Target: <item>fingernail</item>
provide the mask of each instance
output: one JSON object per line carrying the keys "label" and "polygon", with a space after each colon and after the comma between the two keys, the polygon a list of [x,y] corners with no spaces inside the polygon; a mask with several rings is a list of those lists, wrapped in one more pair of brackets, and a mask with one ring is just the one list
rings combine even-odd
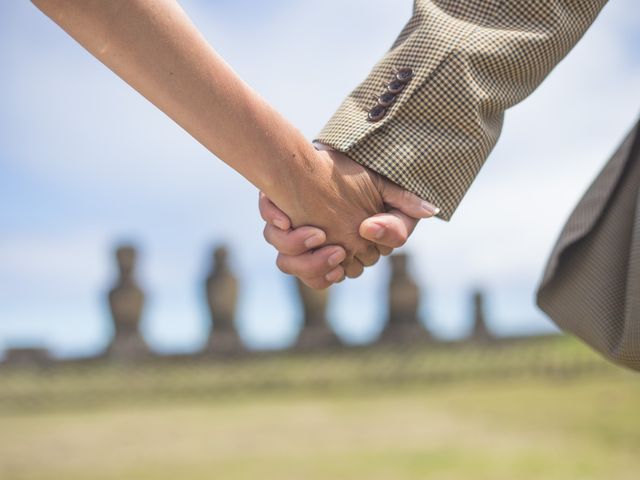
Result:
{"label": "fingernail", "polygon": [[328,282],[333,283],[335,283],[341,280],[342,274],[339,269],[335,270],[334,270],[326,275],[325,278]]}
{"label": "fingernail", "polygon": [[380,240],[384,237],[385,233],[385,228],[381,225],[373,223],[369,229],[373,236],[376,240]]}
{"label": "fingernail", "polygon": [[281,218],[277,218],[273,220],[273,224],[278,228],[282,230],[288,230],[288,225],[286,221]]}
{"label": "fingernail", "polygon": [[305,247],[308,249],[314,248],[320,246],[324,241],[323,237],[322,235],[318,233],[314,233],[314,234],[307,238],[304,242]]}
{"label": "fingernail", "polygon": [[334,253],[329,257],[328,262],[331,267],[335,267],[341,263],[345,258],[345,254],[343,251],[339,250]]}
{"label": "fingernail", "polygon": [[422,207],[424,211],[426,211],[429,215],[433,216],[437,215],[440,211],[440,208],[436,207],[428,202],[424,201],[422,203]]}

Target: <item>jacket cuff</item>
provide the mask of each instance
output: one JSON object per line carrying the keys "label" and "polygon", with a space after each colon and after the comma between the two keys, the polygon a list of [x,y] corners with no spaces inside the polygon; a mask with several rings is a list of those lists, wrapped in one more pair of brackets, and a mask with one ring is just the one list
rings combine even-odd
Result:
{"label": "jacket cuff", "polygon": [[373,124],[354,98],[348,99],[315,140],[342,152],[360,164],[369,168],[441,209],[438,218],[449,221],[501,134],[503,111],[487,112],[477,108],[479,98],[458,79],[468,74],[465,63],[457,52],[450,52],[428,77],[419,82],[397,105],[391,107],[383,120]]}
{"label": "jacket cuff", "polygon": [[[391,48],[374,67],[368,77],[352,91],[314,141],[330,146],[440,208],[439,218],[449,220],[481,165],[466,164],[462,177],[468,181],[460,181],[460,172],[451,172],[451,141],[459,141],[461,150],[480,148],[473,136],[468,126],[457,126],[460,107],[452,102],[452,88],[461,87],[445,82],[452,75],[447,71],[457,66],[456,58],[458,49],[476,29],[472,23],[459,20],[436,7],[433,2],[418,2],[414,4],[413,15]],[[399,85],[397,81],[402,72],[411,71],[411,76],[391,99],[381,96]],[[499,11],[499,1],[488,0],[484,7],[489,16]],[[486,158],[488,148],[483,148],[480,157]],[[449,107],[456,112],[444,112]],[[446,138],[446,152],[443,142]],[[463,158],[457,164],[462,165]]]}

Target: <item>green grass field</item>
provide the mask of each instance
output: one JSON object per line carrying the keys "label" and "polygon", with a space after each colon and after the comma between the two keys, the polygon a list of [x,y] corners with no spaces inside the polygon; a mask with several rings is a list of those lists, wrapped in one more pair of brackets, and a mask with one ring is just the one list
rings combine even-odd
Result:
{"label": "green grass field", "polygon": [[[152,391],[113,403],[38,404],[33,408],[0,408],[0,478],[4,480],[155,479],[248,479],[279,480],[350,479],[539,480],[637,479],[640,468],[640,376],[610,366],[580,375],[533,375],[475,378],[467,376],[454,381],[440,382],[405,381],[352,384],[352,388],[302,388],[246,389],[231,395],[174,395],[157,397]],[[327,371],[354,371],[347,359],[333,358]],[[69,389],[80,382],[74,375],[69,381],[57,380],[57,389]],[[12,374],[3,386],[17,386],[19,374]],[[186,386],[190,380],[174,371],[172,375]],[[264,375],[265,361],[259,366],[244,365]],[[196,375],[199,385],[207,375],[200,370]],[[101,380],[94,378],[89,383],[94,390]],[[313,363],[321,373],[324,369],[317,359]],[[499,355],[504,363],[509,356],[504,351]],[[482,357],[475,354],[473,363],[481,362]],[[555,349],[574,348],[563,344]],[[367,363],[376,367],[372,356]],[[295,361],[289,358],[281,366]]]}

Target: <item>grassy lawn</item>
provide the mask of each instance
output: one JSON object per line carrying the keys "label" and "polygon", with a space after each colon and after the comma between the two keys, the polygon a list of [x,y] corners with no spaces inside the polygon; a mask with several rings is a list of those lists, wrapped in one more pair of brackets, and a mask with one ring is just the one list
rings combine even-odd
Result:
{"label": "grassy lawn", "polygon": [[407,382],[340,389],[284,389],[247,391],[225,396],[152,398],[112,404],[0,411],[0,480],[163,479],[275,479],[282,480],[349,479],[540,480],[637,479],[640,466],[640,376],[613,368],[573,377],[540,377],[468,379],[442,383]]}

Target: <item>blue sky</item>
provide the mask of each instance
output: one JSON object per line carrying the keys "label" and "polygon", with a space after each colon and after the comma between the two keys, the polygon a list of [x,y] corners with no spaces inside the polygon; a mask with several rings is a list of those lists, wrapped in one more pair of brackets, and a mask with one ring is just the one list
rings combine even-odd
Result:
{"label": "blue sky", "polygon": [[[233,264],[243,283],[239,319],[242,335],[255,348],[274,348],[288,344],[296,334],[300,316],[290,280],[274,268],[275,253],[262,240],[255,190],[88,54],[27,1],[0,2],[0,274],[0,350],[10,345],[45,345],[59,355],[85,354],[103,347],[111,334],[103,297],[113,280],[112,245],[130,239],[142,247],[139,278],[149,296],[142,329],[153,347],[161,351],[187,351],[199,348],[208,329],[200,291],[213,245],[221,241],[232,245]],[[412,270],[425,289],[424,316],[436,335],[451,339],[464,334],[469,325],[469,289],[481,284],[488,289],[492,326],[504,334],[550,330],[552,326],[534,306],[533,293],[548,253],[566,216],[640,111],[640,5],[635,0],[612,0],[583,40],[529,99],[508,112],[502,139],[451,222],[423,221],[404,250],[412,255]],[[232,1],[189,0],[181,3],[210,42],[245,79],[311,138],[392,42],[411,13],[410,0]],[[373,339],[381,325],[387,266],[383,261],[356,281],[346,282],[332,290],[331,321],[344,337],[356,343]]]}

